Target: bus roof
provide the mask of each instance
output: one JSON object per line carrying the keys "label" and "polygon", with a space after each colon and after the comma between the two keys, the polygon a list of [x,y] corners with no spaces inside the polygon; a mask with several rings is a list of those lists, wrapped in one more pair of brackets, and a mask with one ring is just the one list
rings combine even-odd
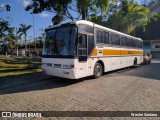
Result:
{"label": "bus roof", "polygon": [[77,20],[79,21],[75,21],[63,23],[55,25],[52,25],[46,28],[45,30],[50,29],[56,27],[58,27],[62,25],[72,24],[73,26],[73,24],[77,25],[80,24],[84,24],[94,27],[105,30],[115,33],[126,36],[127,37],[128,37],[142,41],[142,40],[143,39],[132,36],[129,35],[121,32],[119,32],[115,30],[102,26],[89,21],[83,20]]}

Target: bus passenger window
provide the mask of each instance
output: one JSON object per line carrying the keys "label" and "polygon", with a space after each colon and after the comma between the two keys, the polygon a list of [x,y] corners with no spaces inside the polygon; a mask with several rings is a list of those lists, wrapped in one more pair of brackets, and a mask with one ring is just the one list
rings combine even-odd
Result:
{"label": "bus passenger window", "polygon": [[111,34],[111,44],[116,45],[120,45],[120,37],[117,35]]}
{"label": "bus passenger window", "polygon": [[124,46],[128,46],[128,42],[126,37],[122,37],[121,40],[121,45]]}
{"label": "bus passenger window", "polygon": [[133,47],[136,47],[137,45],[135,38],[133,41]]}
{"label": "bus passenger window", "polygon": [[97,43],[103,43],[104,39],[103,41],[104,38],[103,37],[103,32],[99,30],[97,30]]}
{"label": "bus passenger window", "polygon": [[108,32],[104,32],[104,43],[109,44],[109,33]]}

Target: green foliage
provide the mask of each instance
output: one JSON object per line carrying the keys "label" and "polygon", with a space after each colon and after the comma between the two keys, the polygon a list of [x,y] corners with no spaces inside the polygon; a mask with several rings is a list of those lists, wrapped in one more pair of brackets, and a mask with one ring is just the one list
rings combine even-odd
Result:
{"label": "green foliage", "polygon": [[123,3],[122,1],[122,10],[124,18],[124,24],[126,28],[126,33],[130,34],[135,28],[141,26],[145,27],[149,21],[148,17],[146,16],[149,14],[150,10],[146,7],[142,6],[137,3],[132,1],[130,2],[127,0],[123,0],[125,1],[127,1]]}
{"label": "green foliage", "polygon": [[[79,19],[79,18],[81,15],[83,20],[88,20],[91,14],[94,14],[101,13],[101,17],[104,17],[106,12],[108,11],[108,6],[109,8],[110,1],[114,2],[118,0],[73,0],[75,1],[69,0],[50,0],[45,1],[39,0],[33,0],[33,2],[26,7],[27,12],[28,11],[30,10],[32,11],[31,13],[37,14],[42,12],[44,11],[48,11],[54,13],[55,16],[52,19],[53,24],[57,24],[61,22],[66,18],[68,18],[72,20]],[[71,15],[70,11],[73,11],[78,13],[80,15],[76,18],[75,18]]]}
{"label": "green foliage", "polygon": [[27,26],[26,24],[20,24],[20,28],[19,28],[18,32],[21,38],[22,35],[24,35],[25,45],[25,53],[26,55],[27,45],[26,43],[27,31],[33,26],[29,25]]}
{"label": "green foliage", "polygon": [[6,48],[1,48],[5,51],[1,51],[4,53],[10,51],[15,47],[15,43],[16,37],[14,34],[15,29],[13,28],[15,27],[10,27],[9,22],[1,18],[0,19],[0,39],[1,39],[3,43],[3,47],[4,47]]}
{"label": "green foliage", "polygon": [[29,25],[28,26],[25,24],[20,24],[20,29],[19,27],[18,33],[20,33],[20,36],[25,35],[23,36],[27,36],[27,31],[33,26]]}
{"label": "green foliage", "polygon": [[0,38],[4,37],[6,34],[7,36],[7,34],[11,28],[10,29],[8,21],[4,20],[5,19],[0,18]]}
{"label": "green foliage", "polygon": [[136,27],[144,26],[143,27],[144,29],[147,24],[148,24],[149,20],[148,15],[150,11],[147,7],[142,6],[132,0],[131,1],[127,0],[122,0],[122,1],[116,4],[112,4],[112,5],[109,10],[111,10],[107,13],[110,13],[107,18],[108,19],[101,19],[101,23],[100,20],[97,16],[94,16],[90,19],[93,21],[100,24],[116,30],[129,34],[132,34]]}
{"label": "green foliage", "polygon": [[66,14],[72,18],[71,14],[69,12],[67,7],[68,7],[67,5],[73,1],[71,0],[48,0],[46,1],[42,0],[44,1],[40,0],[33,0],[32,4],[29,4],[26,8],[27,11],[32,10],[32,13],[36,14],[40,13],[44,11],[48,11],[54,13],[55,15],[52,19],[53,24],[57,24],[61,22],[62,20],[63,22],[64,17]]}

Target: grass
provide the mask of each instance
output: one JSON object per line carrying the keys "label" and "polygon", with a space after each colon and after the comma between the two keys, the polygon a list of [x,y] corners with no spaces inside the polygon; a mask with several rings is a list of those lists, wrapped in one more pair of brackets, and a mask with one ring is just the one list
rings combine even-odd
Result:
{"label": "grass", "polygon": [[19,61],[10,61],[0,60],[0,77],[4,76],[17,75],[30,73],[41,72],[41,65],[39,64],[32,64],[31,63],[30,68],[27,63],[23,63]]}

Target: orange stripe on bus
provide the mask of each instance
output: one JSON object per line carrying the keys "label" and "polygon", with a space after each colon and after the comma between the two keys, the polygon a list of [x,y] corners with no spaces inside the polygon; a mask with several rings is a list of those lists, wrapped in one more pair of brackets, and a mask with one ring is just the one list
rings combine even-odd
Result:
{"label": "orange stripe on bus", "polygon": [[103,49],[103,55],[120,55],[120,50],[113,50]]}
{"label": "orange stripe on bus", "polygon": [[[107,49],[103,49],[102,52],[104,56],[107,55],[142,55],[143,53],[143,51],[139,51],[129,50],[115,50]],[[97,56],[98,54],[98,50],[96,49],[94,49],[93,53],[92,51],[92,56]]]}
{"label": "orange stripe on bus", "polygon": [[91,56],[97,56],[97,49],[94,49]]}

